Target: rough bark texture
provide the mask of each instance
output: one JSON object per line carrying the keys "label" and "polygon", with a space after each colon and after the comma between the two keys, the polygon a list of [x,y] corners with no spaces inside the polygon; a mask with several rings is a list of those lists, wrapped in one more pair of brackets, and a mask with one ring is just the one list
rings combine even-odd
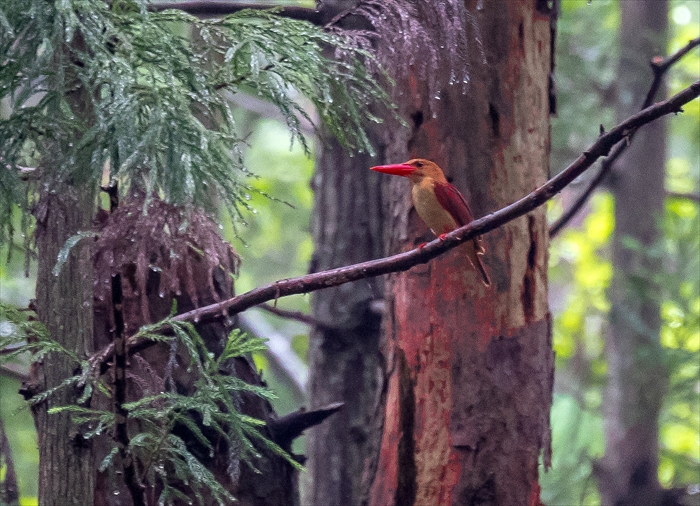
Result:
{"label": "rough bark texture", "polygon": [[[77,233],[91,228],[96,202],[96,189],[60,174],[59,168],[51,165],[61,147],[57,141],[42,156],[46,174],[37,186],[39,197],[33,212],[36,222],[36,244],[38,263],[36,287],[36,312],[51,338],[81,359],[94,351],[93,334],[93,270],[88,259],[89,249],[85,240],[73,247],[58,276],[53,273],[60,252],[69,238]],[[39,505],[44,506],[92,506],[95,482],[95,454],[92,442],[82,437],[87,428],[72,423],[70,414],[66,412],[49,415],[48,410],[53,407],[75,404],[82,393],[79,388],[63,388],[43,402],[33,407],[33,414],[38,435],[39,457]],[[23,386],[27,392],[33,394],[40,393],[57,386],[80,370],[80,366],[63,353],[53,353],[46,356],[42,362],[32,364],[29,383]],[[76,77],[68,70],[65,77],[68,89],[72,87],[65,97],[75,115],[89,125],[93,120],[84,88],[79,85]],[[73,49],[83,50],[83,40],[77,35],[71,43]]]}
{"label": "rough bark texture", "polygon": [[[665,120],[658,120],[638,132],[633,143],[622,158],[613,174],[611,186],[615,199],[615,230],[613,240],[613,281],[610,294],[612,304],[609,333],[606,339],[605,352],[608,363],[608,383],[603,404],[605,419],[606,452],[597,469],[602,503],[607,506],[620,506],[637,504],[658,505],[664,503],[657,476],[658,462],[658,417],[667,383],[667,373],[662,364],[659,345],[660,311],[656,288],[651,277],[662,269],[660,259],[625,246],[629,237],[649,248],[661,238],[657,223],[663,212],[665,161]],[[654,55],[665,54],[668,3],[664,0],[644,0],[633,2],[621,2],[621,57],[617,81],[619,94],[618,118],[626,117],[638,107],[644,97],[650,76],[648,63]]]}
{"label": "rough bark texture", "polygon": [[[36,239],[38,254],[38,264],[36,302],[38,316],[46,326],[50,336],[64,347],[82,357],[93,351],[92,332],[93,311],[92,304],[92,270],[85,260],[80,258],[80,244],[74,248],[58,276],[52,273],[59,252],[67,239],[79,231],[90,228],[95,194],[88,188],[78,188],[53,181],[50,192],[44,194],[35,211],[37,222]],[[91,443],[81,437],[81,429],[71,422],[69,414],[63,413],[48,415],[47,410],[52,407],[75,403],[81,392],[71,389],[62,389],[54,396],[34,409],[40,458],[39,473],[39,503],[43,506],[92,506],[95,481],[95,460]],[[75,373],[78,365],[62,354],[53,353],[47,356],[42,363],[33,364],[32,388],[41,391],[54,387]]]}
{"label": "rough bark texture", "polygon": [[[312,408],[339,401],[346,403],[343,409],[321,425],[311,429],[307,447],[310,484],[305,504],[341,506],[358,504],[363,482],[363,469],[376,441],[376,426],[380,377],[379,344],[381,313],[372,307],[372,302],[382,297],[382,281],[376,278],[352,283],[314,293],[312,303],[314,317],[325,324],[323,328],[315,328],[311,334],[309,351],[310,373],[309,391]],[[314,180],[315,195],[313,232],[316,247],[311,271],[316,271],[362,261],[381,256],[382,243],[380,193],[377,178],[368,177],[368,167],[373,163],[367,155],[351,157],[336,144],[332,143],[321,151]]]}
{"label": "rough bark texture", "polygon": [[[144,324],[157,322],[169,315],[174,299],[181,313],[234,296],[232,277],[239,260],[228,244],[223,242],[214,223],[194,212],[186,217],[184,210],[153,198],[145,214],[143,196],[131,187],[131,198],[109,215],[103,210],[96,214],[95,189],[54,180],[39,186],[43,192],[35,209],[38,262],[36,309],[51,338],[80,358],[89,357],[97,347],[103,348],[122,332],[124,338],[133,334]],[[162,483],[142,483],[143,472],[136,476],[132,457],[125,449],[140,428],[132,419],[122,425],[116,436],[105,431],[89,440],[82,435],[96,427],[72,424],[69,413],[47,414],[51,407],[75,404],[83,391],[77,388],[62,388],[34,408],[40,456],[39,477],[39,502],[41,506],[116,506],[157,503]],[[260,474],[242,461],[239,448],[230,448],[218,434],[195,417],[194,421],[211,442],[215,451],[205,448],[184,424],[175,426],[173,432],[184,440],[190,452],[245,506],[298,506],[297,473],[287,461],[260,443],[254,443],[260,456],[254,463]],[[122,370],[114,374],[120,361],[116,358],[103,380],[127,402],[174,388],[180,394],[192,393],[198,372],[190,367],[186,351],[161,343],[131,357],[122,356]],[[31,378],[23,390],[29,395],[38,395],[80,372],[80,366],[62,354],[53,353],[32,367]],[[226,317],[215,322],[195,324],[209,351],[220,355],[234,322]],[[233,402],[242,413],[267,421],[276,415],[268,401],[254,394],[240,393]],[[222,363],[220,372],[256,385],[263,384],[253,364],[243,356]],[[74,247],[57,277],[52,272],[65,241],[79,231],[89,230],[99,223],[99,240],[84,240]],[[96,388],[85,402],[86,407],[125,413],[113,394],[109,399]],[[124,449],[104,473],[96,468],[115,444]],[[89,102],[79,99],[81,87],[73,95],[77,114],[87,117],[81,106]],[[180,481],[183,492],[192,494],[189,484]],[[266,426],[260,429],[269,440],[273,437]],[[115,283],[119,283],[119,302],[115,298]],[[132,476],[131,486],[124,485],[126,476]],[[214,502],[204,491],[204,503]],[[140,471],[149,464],[139,461]]]}
{"label": "rough bark texture", "polygon": [[[547,298],[547,230],[544,209],[540,209],[485,236],[487,254],[483,258],[494,284],[487,289],[459,252],[459,248],[428,264],[391,277],[387,285],[387,339],[385,353],[389,378],[380,457],[369,501],[370,505],[509,505],[538,504],[538,458],[541,451],[549,452],[549,410],[552,396],[553,358]],[[477,217],[516,200],[543,182],[548,173],[551,44],[550,15],[545,3],[532,0],[501,1],[466,3],[482,35],[483,53],[475,48],[468,57],[470,81],[465,93],[460,85],[449,85],[451,70],[437,57],[439,97],[410,73],[407,83],[398,82],[403,111],[413,122],[411,131],[387,139],[387,159],[397,162],[420,156],[436,161],[465,196]],[[391,207],[387,227],[390,253],[409,248],[431,236],[410,205],[408,182],[393,177],[385,196]]]}
{"label": "rough bark texture", "polygon": [[[143,196],[124,201],[101,225],[100,236],[93,249],[96,280],[94,338],[100,349],[115,339],[113,299],[109,289],[110,281],[121,278],[122,304],[125,334],[132,334],[143,325],[159,321],[168,316],[175,300],[180,313],[233,296],[234,288],[231,275],[237,272],[239,259],[231,247],[220,238],[216,225],[205,216],[194,212],[187,216],[181,208],[153,199],[144,214]],[[217,432],[203,424],[198,415],[191,415],[212,444],[214,451],[204,446],[184,424],[175,425],[173,432],[185,442],[189,451],[236,497],[240,506],[293,506],[298,504],[296,472],[287,461],[258,444],[256,449],[262,456],[252,462],[261,473],[256,472],[241,459],[239,448],[231,448]],[[194,392],[198,370],[188,367],[189,358],[183,346],[174,349],[169,343],[160,343],[128,358],[125,400],[129,402],[165,391],[173,391],[186,395]],[[96,506],[126,506],[136,503],[123,477],[111,468],[97,474]],[[220,318],[216,321],[194,324],[209,351],[216,355],[221,353],[235,322],[230,318]],[[241,413],[267,421],[275,415],[268,401],[251,393],[236,393],[234,403]],[[222,364],[220,372],[255,385],[263,384],[252,361],[245,357],[237,357]],[[160,483],[148,483],[143,494],[145,504],[156,505],[162,488]],[[115,445],[113,441],[102,437],[95,445],[100,459]],[[143,429],[134,421],[129,421],[126,437],[133,437]],[[104,409],[111,409],[114,400],[95,395],[96,401]],[[204,492],[204,504],[214,504],[215,500]],[[194,497],[187,484],[182,484],[183,492]],[[272,439],[270,431],[265,427],[260,429],[268,439]],[[109,383],[114,373],[110,369],[104,378]],[[124,464],[117,458],[117,469]],[[150,463],[167,466],[167,462]],[[138,470],[146,465],[139,461]],[[188,504],[185,500],[174,504]]]}
{"label": "rough bark texture", "polygon": [[[216,226],[206,218],[193,213],[187,216],[189,227],[182,228],[183,210],[154,199],[144,215],[142,198],[124,204],[106,219],[101,212],[99,240],[74,247],[58,278],[52,274],[58,253],[68,237],[80,230],[90,230],[95,201],[91,191],[57,184],[61,191],[45,194],[36,209],[39,262],[36,311],[52,337],[81,358],[111,342],[119,328],[128,336],[147,323],[159,321],[168,315],[175,299],[181,313],[234,295],[231,274],[235,272],[239,260],[228,244],[221,241]],[[129,454],[120,455],[110,467],[101,473],[96,466],[117,443],[127,448],[130,439],[143,429],[132,419],[126,423],[120,440],[115,443],[114,434],[105,432],[87,441],[81,434],[96,427],[75,426],[66,414],[46,414],[50,407],[74,404],[82,392],[64,388],[34,409],[40,447],[40,505],[122,506],[134,504],[157,504],[162,483],[142,483],[140,473],[129,488],[124,482]],[[221,436],[194,417],[215,450],[206,449],[183,423],[172,430],[243,506],[298,506],[297,473],[287,461],[254,441],[259,456],[254,463],[259,473],[242,461],[238,448],[229,448]],[[173,348],[167,343],[160,343],[124,360],[122,373],[114,376],[114,365],[105,373],[104,382],[116,391],[121,376],[122,403],[173,389],[182,395],[193,391],[198,372],[188,367],[189,359],[182,346]],[[78,364],[66,360],[63,355],[53,354],[32,368],[31,384],[24,389],[36,395],[77,373]],[[211,353],[220,354],[235,321],[222,318],[214,322],[195,324]],[[236,394],[234,403],[243,414],[270,421],[275,415],[269,402],[253,393]],[[223,362],[220,372],[258,386],[263,384],[252,362],[243,356]],[[119,411],[122,407],[96,389],[86,403],[90,408]],[[114,281],[120,282],[122,325],[116,325]],[[260,429],[269,440],[274,437],[267,426]],[[137,464],[140,471],[148,464],[141,459]],[[204,490],[204,503],[214,502]],[[182,484],[183,493],[192,493],[187,484]],[[290,441],[277,442],[288,450]],[[169,465],[151,460],[151,465]]]}

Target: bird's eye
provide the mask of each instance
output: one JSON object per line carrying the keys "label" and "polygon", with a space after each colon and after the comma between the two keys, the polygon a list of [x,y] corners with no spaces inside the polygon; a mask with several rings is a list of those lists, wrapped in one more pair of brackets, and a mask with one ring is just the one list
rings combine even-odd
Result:
{"label": "bird's eye", "polygon": [[417,162],[415,163],[416,167],[422,167],[423,165],[423,163],[421,162]]}

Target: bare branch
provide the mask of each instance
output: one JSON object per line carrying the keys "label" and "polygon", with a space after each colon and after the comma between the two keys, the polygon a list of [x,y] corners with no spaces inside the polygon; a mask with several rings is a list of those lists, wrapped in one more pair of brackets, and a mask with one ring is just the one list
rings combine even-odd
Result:
{"label": "bare branch", "polygon": [[700,80],[667,100],[654,105],[629,118],[598,138],[592,146],[564,170],[528,195],[512,204],[449,233],[441,240],[434,240],[423,247],[388,257],[275,282],[255,289],[227,300],[180,314],[174,320],[200,322],[203,318],[226,313],[235,314],[262,303],[289,295],[305,293],[362,279],[405,270],[416,265],[424,263],[476,236],[492,230],[531,211],[551,198],[587,169],[601,156],[607,156],[613,146],[643,125],[665,115],[682,111],[682,106],[700,95]]}
{"label": "bare branch", "polygon": [[682,193],[678,192],[666,191],[665,193],[667,197],[672,198],[691,200],[700,203],[700,193]]}
{"label": "bare branch", "polygon": [[255,3],[244,3],[236,1],[212,1],[200,0],[198,1],[168,2],[160,2],[148,4],[148,10],[154,12],[174,9],[183,11],[198,17],[213,17],[231,14],[247,9],[265,9],[278,8],[278,15],[289,18],[308,21],[319,26],[322,22],[322,16],[320,11],[314,9],[297,6],[284,6]]}
{"label": "bare branch", "polygon": [[[599,157],[608,155],[612,147],[640,127],[668,114],[682,112],[682,106],[700,96],[700,80],[691,85],[667,100],[656,104],[634,115],[599,137],[593,145],[565,169],[538,188],[518,201],[449,233],[441,240],[436,239],[421,248],[387,257],[289,279],[280,280],[226,300],[177,315],[172,320],[200,322],[217,319],[224,315],[228,317],[268,301],[295,294],[307,293],[361,279],[407,270],[413,266],[427,262],[477,235],[481,235],[530,212],[550,199],[590,167]],[[89,359],[93,364],[105,369],[114,344],[112,343]],[[141,339],[137,340],[131,337],[128,344],[130,354],[149,347],[154,343]]]}
{"label": "bare branch", "polygon": [[26,342],[21,342],[23,343],[15,344],[11,345],[4,348],[0,348],[0,356],[7,354],[14,353],[20,348],[26,346]]}
{"label": "bare branch", "polygon": [[328,325],[307,314],[300,311],[294,311],[281,309],[267,304],[260,304],[258,307],[272,314],[282,318],[295,320],[304,324],[321,328],[326,328]]}
{"label": "bare branch", "polygon": [[686,54],[696,47],[700,45],[700,37],[691,40],[684,46],[664,59],[657,57],[650,62],[650,66],[654,75],[654,79],[643,104],[642,109],[648,107],[653,101],[660,86],[665,73]]}
{"label": "bare branch", "polygon": [[[601,164],[600,170],[574,202],[550,228],[550,237],[556,236],[579,211],[594,191],[611,171],[614,163],[631,143],[634,131],[627,136],[626,142],[617,145],[610,154]],[[690,41],[681,49],[664,59],[656,57],[649,63],[654,74],[654,78],[641,109],[644,110],[652,104],[667,70],[683,56],[700,44],[700,37]]]}

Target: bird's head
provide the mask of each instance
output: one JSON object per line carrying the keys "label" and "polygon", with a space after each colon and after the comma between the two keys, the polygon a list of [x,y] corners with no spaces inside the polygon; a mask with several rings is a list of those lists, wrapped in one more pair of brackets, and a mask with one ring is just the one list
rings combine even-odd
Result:
{"label": "bird's head", "polygon": [[413,159],[406,162],[399,164],[386,165],[371,167],[371,170],[388,174],[406,177],[413,183],[418,183],[425,178],[430,178],[437,182],[443,183],[447,182],[442,169],[434,162],[424,159]]}

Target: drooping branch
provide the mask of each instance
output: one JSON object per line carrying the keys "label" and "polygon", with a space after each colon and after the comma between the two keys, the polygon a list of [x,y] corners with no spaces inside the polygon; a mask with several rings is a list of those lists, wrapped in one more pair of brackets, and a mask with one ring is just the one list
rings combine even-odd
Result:
{"label": "drooping branch", "polygon": [[[634,132],[632,132],[623,143],[618,144],[601,164],[600,170],[581,193],[573,204],[568,207],[559,219],[555,221],[550,228],[550,237],[556,236],[580,210],[591,195],[611,171],[614,163],[630,145]],[[690,41],[682,48],[664,59],[657,57],[650,62],[654,77],[641,109],[644,110],[652,104],[664,77],[669,68],[695,47],[700,46],[700,37]]]}
{"label": "drooping branch", "polygon": [[[497,228],[537,208],[555,195],[594,164],[598,158],[609,155],[611,148],[640,127],[668,114],[682,112],[682,106],[700,96],[700,80],[691,85],[667,100],[656,104],[632,116],[599,137],[593,145],[566,168],[534,191],[512,204],[448,233],[442,240],[434,240],[422,247],[388,257],[319,272],[295,278],[280,280],[226,300],[177,315],[172,320],[200,322],[231,316],[268,301],[291,295],[306,293],[366,278],[407,270],[416,265],[425,263],[466,241]],[[105,368],[113,349],[113,343],[91,357],[92,364]],[[134,353],[153,345],[149,340],[130,338],[129,343],[129,352]]]}

